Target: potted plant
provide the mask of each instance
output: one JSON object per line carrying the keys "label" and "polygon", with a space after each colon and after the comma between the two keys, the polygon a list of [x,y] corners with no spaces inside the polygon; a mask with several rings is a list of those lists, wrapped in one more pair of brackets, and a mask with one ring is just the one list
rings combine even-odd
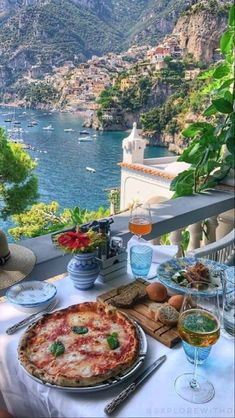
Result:
{"label": "potted plant", "polygon": [[67,270],[75,288],[82,290],[86,290],[93,287],[94,283],[98,276],[100,269],[99,264],[96,258],[96,250],[98,246],[102,243],[103,239],[100,233],[90,230],[84,233],[79,230],[75,231],[70,231],[60,234],[57,238],[57,243],[58,247],[64,250],[64,252],[73,254],[74,256],[68,264]]}

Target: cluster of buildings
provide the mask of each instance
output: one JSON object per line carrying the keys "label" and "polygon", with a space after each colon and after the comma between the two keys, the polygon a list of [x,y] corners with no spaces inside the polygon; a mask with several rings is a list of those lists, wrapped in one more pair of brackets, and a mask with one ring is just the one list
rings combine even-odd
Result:
{"label": "cluster of buildings", "polygon": [[[53,74],[47,73],[42,81],[54,86],[59,93],[60,98],[55,107],[59,110],[93,112],[97,110],[99,106],[97,101],[102,91],[109,87],[113,86],[119,74],[125,72],[128,74],[120,78],[120,90],[123,91],[129,88],[137,82],[140,77],[147,76],[153,70],[158,71],[167,67],[167,62],[166,57],[171,57],[171,59],[181,59],[185,53],[179,45],[179,35],[175,33],[165,37],[159,45],[153,48],[149,45],[140,46],[136,45],[131,46],[127,51],[118,54],[114,53],[109,53],[102,57],[94,56],[86,62],[75,67],[72,62],[66,63],[63,67],[55,68]],[[38,67],[34,66],[29,71],[27,78],[27,82],[41,81]],[[186,75],[187,79],[192,79],[199,73],[194,70],[189,70]],[[134,71],[129,71],[134,64],[139,68]]]}
{"label": "cluster of buildings", "polygon": [[85,63],[81,64],[77,67],[75,67],[70,63],[56,70],[55,74],[46,76],[45,81],[50,84],[52,84],[60,93],[60,99],[58,105],[59,108],[63,108],[67,110],[92,111],[96,110],[98,107],[97,100],[101,93],[104,89],[113,85],[119,73],[129,70],[132,65],[142,59],[143,60],[149,47],[147,46],[132,46],[129,50],[121,54],[109,53],[107,55],[100,57],[94,56]]}
{"label": "cluster of buildings", "polygon": [[151,64],[155,65],[155,69],[158,70],[165,68],[168,64],[164,61],[166,57],[170,57],[174,59],[179,59],[183,57],[184,52],[181,47],[180,49],[178,35],[176,34],[172,34],[170,35],[165,37],[161,44],[160,44],[156,47],[151,49],[147,54],[147,57],[150,63]]}

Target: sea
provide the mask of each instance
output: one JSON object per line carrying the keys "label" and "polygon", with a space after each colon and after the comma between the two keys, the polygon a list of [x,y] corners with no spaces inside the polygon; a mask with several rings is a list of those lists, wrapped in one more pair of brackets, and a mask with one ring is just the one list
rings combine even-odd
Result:
{"label": "sea", "polygon": [[[32,149],[26,150],[37,163],[35,171],[39,180],[39,189],[40,197],[39,201],[48,203],[54,200],[58,201],[61,208],[77,206],[91,210],[97,210],[100,206],[109,207],[106,189],[120,187],[120,168],[117,164],[122,161],[122,140],[130,133],[126,132],[105,132],[82,128],[84,118],[78,114],[72,113],[52,112],[28,109],[0,107],[0,126],[7,130],[13,128],[13,124],[4,121],[9,117],[21,123],[15,126],[23,129],[23,132],[15,133],[10,132],[9,136],[22,140],[25,144],[29,144]],[[173,155],[164,147],[147,147],[145,151],[145,158]],[[4,222],[0,219],[0,228],[6,232],[12,224],[10,219]],[[28,128],[28,124],[33,120],[37,120],[37,125]],[[88,135],[81,135],[80,131],[85,130],[89,131]],[[85,142],[79,142],[80,138],[90,138]],[[87,171],[86,167],[92,168],[95,172]],[[72,129],[72,132],[65,132],[64,129]],[[44,130],[49,126],[54,130]]]}

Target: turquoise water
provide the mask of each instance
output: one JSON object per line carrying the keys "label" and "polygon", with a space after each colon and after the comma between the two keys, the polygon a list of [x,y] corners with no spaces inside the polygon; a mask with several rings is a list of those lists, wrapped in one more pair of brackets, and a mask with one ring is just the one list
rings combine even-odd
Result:
{"label": "turquoise water", "polygon": [[[62,208],[77,206],[93,210],[101,206],[108,207],[109,203],[104,189],[120,186],[120,167],[116,164],[122,160],[122,139],[127,136],[127,132],[98,132],[88,128],[93,142],[78,142],[79,132],[82,128],[83,118],[73,114],[55,112],[51,114],[42,111],[15,109],[15,119],[21,122],[20,126],[25,130],[22,134],[14,133],[14,137],[21,138],[28,144],[35,147],[35,151],[28,150],[31,156],[37,160],[38,165],[35,171],[39,178],[40,201],[47,202],[57,200]],[[145,154],[145,158],[171,155],[166,148],[158,147],[148,147]],[[10,124],[3,121],[8,117],[5,113],[12,112],[12,109],[0,108],[0,127],[10,128]],[[38,120],[38,125],[31,127],[26,127],[31,118]],[[1,228],[6,231],[10,223],[0,221]],[[53,125],[54,131],[42,130],[49,125]],[[91,173],[86,170],[87,166],[95,169],[96,173]],[[74,132],[63,132],[67,128],[73,128]]]}

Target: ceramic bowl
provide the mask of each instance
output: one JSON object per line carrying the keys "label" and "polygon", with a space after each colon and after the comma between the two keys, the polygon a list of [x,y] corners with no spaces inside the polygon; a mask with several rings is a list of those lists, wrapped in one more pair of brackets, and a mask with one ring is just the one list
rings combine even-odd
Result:
{"label": "ceramic bowl", "polygon": [[13,286],[6,292],[6,296],[9,302],[13,304],[18,307],[23,308],[40,309],[46,307],[52,300],[56,295],[57,291],[56,287],[52,284],[44,281],[27,281],[29,282],[19,283]]}

